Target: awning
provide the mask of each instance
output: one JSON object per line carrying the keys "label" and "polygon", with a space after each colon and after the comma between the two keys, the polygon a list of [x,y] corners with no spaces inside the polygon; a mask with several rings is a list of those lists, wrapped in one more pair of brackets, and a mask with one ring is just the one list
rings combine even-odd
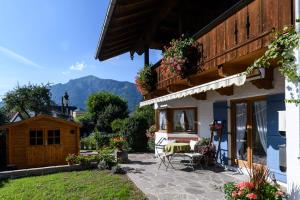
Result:
{"label": "awning", "polygon": [[246,81],[247,77],[246,72],[245,72],[237,74],[214,81],[200,85],[180,91],[163,96],[145,101],[144,101],[140,103],[140,107],[166,101],[182,98],[196,94],[202,93],[210,90],[214,90],[231,86],[235,85],[236,86],[242,86]]}

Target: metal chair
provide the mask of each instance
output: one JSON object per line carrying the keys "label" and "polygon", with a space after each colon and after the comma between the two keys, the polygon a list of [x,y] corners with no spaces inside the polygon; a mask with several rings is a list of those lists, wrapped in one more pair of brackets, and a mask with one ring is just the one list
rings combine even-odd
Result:
{"label": "metal chair", "polygon": [[165,145],[169,143],[167,139],[165,138],[161,138],[155,145],[155,151],[157,156],[160,160],[159,166],[158,167],[158,171],[163,163],[164,167],[165,165],[166,170],[166,172],[170,165],[173,169],[175,169],[171,162],[171,157],[174,155],[171,153],[166,153],[165,150]]}

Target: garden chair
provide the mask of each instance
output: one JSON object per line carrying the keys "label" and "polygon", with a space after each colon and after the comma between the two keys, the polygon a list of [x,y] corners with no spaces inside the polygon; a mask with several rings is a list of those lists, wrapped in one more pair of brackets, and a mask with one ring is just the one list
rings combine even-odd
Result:
{"label": "garden chair", "polygon": [[158,167],[158,171],[163,163],[164,167],[165,165],[166,170],[166,172],[170,165],[173,169],[175,169],[171,162],[171,157],[174,155],[171,153],[165,152],[165,146],[170,143],[177,142],[175,141],[167,140],[166,138],[162,138],[155,144],[155,148],[157,156],[160,160],[159,166]]}
{"label": "garden chair", "polygon": [[187,159],[188,163],[186,163],[186,166],[192,168],[194,172],[195,169],[195,166],[199,164],[202,169],[202,166],[200,162],[201,159],[203,159],[203,154],[196,152],[195,151],[195,145],[196,145],[198,141],[195,141],[191,140],[190,142],[190,146],[191,152],[187,153],[183,153],[185,154],[183,155],[189,159]]}

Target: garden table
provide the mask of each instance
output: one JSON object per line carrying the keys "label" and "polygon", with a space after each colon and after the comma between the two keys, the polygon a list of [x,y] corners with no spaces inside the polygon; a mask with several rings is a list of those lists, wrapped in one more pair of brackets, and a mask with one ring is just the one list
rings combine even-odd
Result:
{"label": "garden table", "polygon": [[165,147],[165,152],[173,154],[176,153],[185,153],[190,151],[190,147],[189,143],[169,143],[171,144],[167,144]]}

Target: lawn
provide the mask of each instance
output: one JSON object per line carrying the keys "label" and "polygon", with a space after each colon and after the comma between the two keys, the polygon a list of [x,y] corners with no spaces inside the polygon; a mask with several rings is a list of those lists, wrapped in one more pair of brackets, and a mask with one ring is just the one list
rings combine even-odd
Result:
{"label": "lawn", "polygon": [[7,200],[53,200],[57,199],[62,200],[95,200],[99,199],[112,200],[124,200],[128,199],[133,200],[139,200],[146,199],[143,193],[137,189],[133,183],[128,180],[127,176],[123,175],[111,175],[110,172],[93,170],[93,171],[70,172],[47,175],[10,180],[6,182],[0,182],[0,199]]}

